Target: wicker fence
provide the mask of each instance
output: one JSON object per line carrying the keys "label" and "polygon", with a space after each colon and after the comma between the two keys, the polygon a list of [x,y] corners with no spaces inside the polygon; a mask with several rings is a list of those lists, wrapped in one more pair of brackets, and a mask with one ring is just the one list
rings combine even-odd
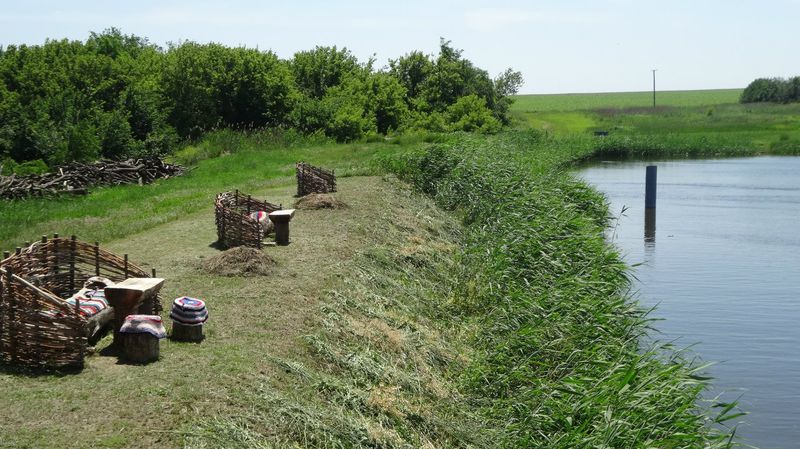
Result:
{"label": "wicker fence", "polygon": [[[130,277],[149,277],[142,269],[128,262],[127,254],[123,258],[101,249],[97,244],[56,237],[49,239],[45,238],[25,248],[19,248],[12,254],[6,252],[0,263],[0,361],[11,365],[38,368],[82,367],[88,340],[87,319],[79,313],[78,306],[71,306],[64,300],[78,291],[89,277],[99,275],[118,282]],[[160,299],[156,297],[153,302],[145,305],[139,310],[144,313],[157,313],[161,310]]]}
{"label": "wicker fence", "polygon": [[316,167],[304,162],[300,162],[296,164],[297,190],[297,196],[301,197],[313,193],[330,193],[336,191],[336,183],[334,171]]}
{"label": "wicker fence", "polygon": [[217,195],[215,202],[215,215],[218,241],[222,246],[229,248],[240,246],[246,246],[258,248],[262,247],[264,237],[274,230],[272,222],[267,218],[259,220],[254,214],[258,212],[268,213],[282,209],[282,205],[276,205],[268,202],[255,199],[250,195],[243,195],[237,190],[233,192],[224,192]]}

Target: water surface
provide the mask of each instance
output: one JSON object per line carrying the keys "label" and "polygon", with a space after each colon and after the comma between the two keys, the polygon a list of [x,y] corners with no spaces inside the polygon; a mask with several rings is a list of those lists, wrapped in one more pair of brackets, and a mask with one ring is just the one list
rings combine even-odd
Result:
{"label": "water surface", "polygon": [[644,239],[644,186],[646,162],[607,162],[580,171],[578,175],[607,195],[612,213],[619,215],[624,206],[628,208],[608,233],[630,264],[642,264],[635,269],[640,302],[645,306],[658,305],[655,316],[666,320],[655,323],[661,334],[655,336],[661,341],[677,339],[679,347],[698,343],[692,351],[705,361],[718,361],[709,371],[715,378],[712,397],[724,390],[723,399],[733,400],[741,396],[742,408],[749,412],[737,432],[748,443],[764,449],[800,448],[800,231],[800,157],[760,157],[722,160],[697,160],[651,163],[658,166],[657,212],[655,237],[651,242]]}

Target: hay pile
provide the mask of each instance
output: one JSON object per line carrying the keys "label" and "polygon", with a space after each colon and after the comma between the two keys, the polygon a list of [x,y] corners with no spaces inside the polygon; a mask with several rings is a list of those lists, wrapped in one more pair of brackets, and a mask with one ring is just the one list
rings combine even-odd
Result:
{"label": "hay pile", "polygon": [[347,204],[339,200],[334,196],[330,194],[320,193],[313,193],[302,197],[296,201],[294,207],[301,210],[333,209],[337,209],[348,208]]}
{"label": "hay pile", "polygon": [[204,261],[201,266],[205,271],[222,276],[259,276],[268,275],[276,264],[275,260],[257,249],[248,247],[240,246],[225,251]]}

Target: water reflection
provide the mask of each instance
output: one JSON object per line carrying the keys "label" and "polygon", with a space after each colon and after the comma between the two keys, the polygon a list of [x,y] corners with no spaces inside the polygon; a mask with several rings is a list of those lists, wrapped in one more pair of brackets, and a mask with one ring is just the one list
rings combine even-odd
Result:
{"label": "water reflection", "polygon": [[656,226],[656,208],[645,208],[644,232],[644,236],[645,246],[655,246]]}
{"label": "water reflection", "polygon": [[678,347],[700,342],[692,349],[701,359],[720,362],[709,370],[716,379],[706,397],[721,395],[721,400],[735,400],[741,395],[743,409],[749,412],[736,432],[748,443],[764,449],[797,447],[800,436],[800,311],[800,234],[797,230],[800,210],[800,157],[765,157],[736,159],[659,162],[658,209],[659,244],[655,245],[655,209],[651,215],[644,209],[645,163],[618,163],[604,164],[581,171],[580,176],[606,194],[614,211],[626,210],[617,222],[612,237],[630,265],[638,265],[634,273],[642,305],[647,308],[658,305],[653,317],[663,318],[652,337],[664,341],[677,340]]}

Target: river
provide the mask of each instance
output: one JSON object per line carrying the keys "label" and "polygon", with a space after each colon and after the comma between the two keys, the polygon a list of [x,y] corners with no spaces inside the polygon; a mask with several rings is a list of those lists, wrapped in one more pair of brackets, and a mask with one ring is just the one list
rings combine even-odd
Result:
{"label": "river", "polygon": [[[658,306],[652,316],[665,319],[653,324],[661,332],[653,337],[663,341],[674,341],[683,347],[698,343],[690,350],[701,360],[719,362],[708,370],[715,379],[707,397],[721,396],[724,401],[740,398],[741,408],[750,413],[741,419],[737,432],[743,442],[765,449],[800,448],[800,157],[758,157],[715,160],[693,160],[648,162],[603,162],[580,171],[578,175],[604,193],[611,205],[611,213],[617,217],[607,235],[619,247],[628,263],[638,265],[635,269],[637,298],[644,307]],[[654,238],[644,239],[644,185],[646,165],[658,165],[657,214]]]}

